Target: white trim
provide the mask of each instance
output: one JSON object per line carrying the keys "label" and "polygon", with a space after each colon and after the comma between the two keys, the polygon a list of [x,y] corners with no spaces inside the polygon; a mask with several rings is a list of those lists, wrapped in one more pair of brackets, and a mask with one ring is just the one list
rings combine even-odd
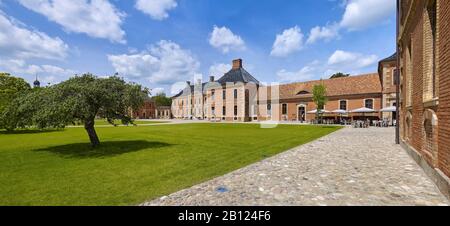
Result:
{"label": "white trim", "polygon": [[304,107],[305,111],[305,120],[303,121],[307,121],[306,120],[307,106],[304,104],[298,104],[297,107],[297,113],[296,111],[297,117],[297,121],[300,121],[299,108]]}
{"label": "white trim", "polygon": [[[281,106],[282,104],[281,111],[281,115],[288,115],[289,109],[289,107],[287,103],[282,103]],[[286,105],[286,114],[283,114],[283,105]]]}
{"label": "white trim", "polygon": [[[338,109],[341,110],[345,110],[340,108],[341,107],[340,104],[341,101],[345,101],[346,103],[346,107],[345,111],[348,111],[348,107],[349,109],[348,104],[348,99],[342,99],[338,100]],[[365,102],[364,100],[364,104],[365,106]]]}
{"label": "white trim", "polygon": [[374,109],[375,111],[375,98],[365,98],[363,101],[363,107],[366,107],[366,100],[372,100],[373,102],[372,103],[373,105],[371,109]]}

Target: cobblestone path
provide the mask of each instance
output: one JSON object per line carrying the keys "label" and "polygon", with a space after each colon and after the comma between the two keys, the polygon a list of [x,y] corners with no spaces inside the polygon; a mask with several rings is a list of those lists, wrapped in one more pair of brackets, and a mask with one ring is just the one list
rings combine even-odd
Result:
{"label": "cobblestone path", "polygon": [[448,201],[414,161],[407,154],[400,146],[394,144],[394,128],[375,128],[363,129],[345,128],[313,142],[301,146],[254,164],[206,182],[155,200],[144,203],[142,205],[289,205],[449,205]]}

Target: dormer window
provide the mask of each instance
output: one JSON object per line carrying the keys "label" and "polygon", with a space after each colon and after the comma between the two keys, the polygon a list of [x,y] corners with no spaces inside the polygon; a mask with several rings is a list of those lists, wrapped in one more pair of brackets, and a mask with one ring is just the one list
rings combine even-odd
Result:
{"label": "dormer window", "polygon": [[311,93],[305,90],[301,90],[303,91],[298,92],[297,95],[304,95],[309,94]]}

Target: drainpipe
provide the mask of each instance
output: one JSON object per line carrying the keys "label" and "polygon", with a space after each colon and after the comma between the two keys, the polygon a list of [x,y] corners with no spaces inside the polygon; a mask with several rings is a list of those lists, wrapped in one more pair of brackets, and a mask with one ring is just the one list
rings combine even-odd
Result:
{"label": "drainpipe", "polygon": [[400,55],[398,39],[399,37],[399,33],[400,13],[401,8],[400,6],[401,0],[397,0],[397,13],[396,34],[396,48],[397,56],[396,75],[395,73],[397,83],[396,86],[396,130],[395,134],[396,138],[396,144],[400,144],[400,114],[399,113],[400,103]]}

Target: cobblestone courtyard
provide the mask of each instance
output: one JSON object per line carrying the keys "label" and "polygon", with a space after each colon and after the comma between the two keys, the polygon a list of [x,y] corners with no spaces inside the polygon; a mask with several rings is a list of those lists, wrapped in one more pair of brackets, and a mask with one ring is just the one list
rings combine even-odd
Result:
{"label": "cobblestone courtyard", "polygon": [[330,135],[244,168],[195,186],[143,204],[144,205],[449,205],[448,201],[421,169],[406,153],[400,146],[394,144],[394,128],[377,128],[363,129],[345,128]]}

